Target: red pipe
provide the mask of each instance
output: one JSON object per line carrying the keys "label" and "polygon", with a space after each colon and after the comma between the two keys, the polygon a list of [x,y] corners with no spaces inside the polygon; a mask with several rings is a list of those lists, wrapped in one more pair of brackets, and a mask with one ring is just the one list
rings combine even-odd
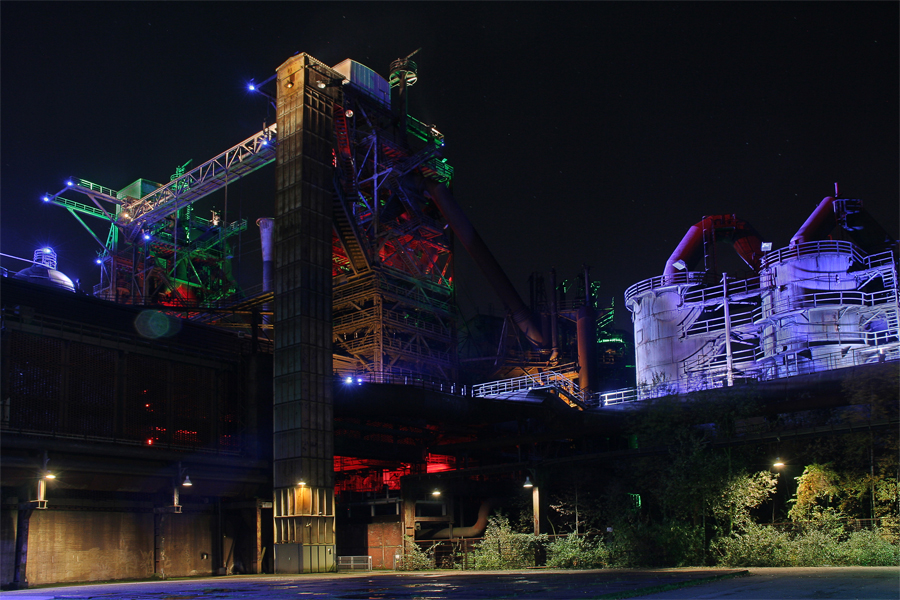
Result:
{"label": "red pipe", "polygon": [[545,344],[542,332],[531,320],[530,313],[509,279],[484,242],[444,184],[423,177],[425,188],[444,218],[448,222],[454,233],[475,261],[506,307],[512,315],[514,321],[532,345],[538,348],[543,348]]}
{"label": "red pipe", "polygon": [[664,272],[666,276],[672,275],[680,271],[674,265],[682,260],[685,267],[681,270],[689,270],[698,262],[702,255],[705,242],[713,244],[717,241],[730,241],[736,251],[744,262],[755,271],[759,269],[760,260],[762,255],[761,248],[761,240],[753,228],[746,222],[737,218],[733,215],[717,215],[705,217],[690,228],[667,261]]}

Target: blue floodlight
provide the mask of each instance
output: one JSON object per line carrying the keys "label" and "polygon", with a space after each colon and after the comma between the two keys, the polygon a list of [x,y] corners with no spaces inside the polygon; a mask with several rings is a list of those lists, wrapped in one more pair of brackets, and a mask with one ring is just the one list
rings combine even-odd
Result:
{"label": "blue floodlight", "polygon": [[49,253],[53,252],[52,248],[48,247],[44,247],[46,248],[43,248],[43,252],[48,253]]}
{"label": "blue floodlight", "polygon": [[41,199],[45,202],[49,202],[50,201],[50,197],[46,195]]}
{"label": "blue floodlight", "polygon": [[361,378],[357,378],[357,385],[361,385],[362,381],[362,379]]}
{"label": "blue floodlight", "polygon": [[255,91],[256,89],[256,88],[255,84],[251,82],[251,83],[248,84],[248,90],[251,91]]}
{"label": "blue floodlight", "polygon": [[102,258],[99,257],[94,261],[98,264],[102,264]]}
{"label": "blue floodlight", "polygon": [[70,187],[74,185],[74,184],[71,180],[67,180],[66,183],[66,185]]}
{"label": "blue floodlight", "polygon": [[353,382],[353,378],[351,377],[346,377],[345,382],[345,383],[350,384]]}
{"label": "blue floodlight", "polygon": [[268,144],[268,140],[264,139],[263,139],[261,143],[262,146],[267,146]]}
{"label": "blue floodlight", "polygon": [[145,232],[143,235],[143,239],[145,240],[149,240],[151,239],[151,235],[149,233]]}

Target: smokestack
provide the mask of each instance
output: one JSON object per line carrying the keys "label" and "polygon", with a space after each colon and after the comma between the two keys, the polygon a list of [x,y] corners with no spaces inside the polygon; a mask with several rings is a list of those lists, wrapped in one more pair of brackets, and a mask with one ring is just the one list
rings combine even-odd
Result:
{"label": "smokestack", "polygon": [[586,396],[593,392],[595,383],[593,379],[594,358],[596,347],[596,335],[595,326],[596,318],[590,286],[589,270],[586,265],[584,269],[585,287],[585,304],[579,308],[577,315],[577,338],[579,370],[579,385]]}
{"label": "smokestack", "polygon": [[263,270],[263,291],[268,292],[273,290],[274,274],[273,248],[274,236],[274,219],[270,218],[261,218],[256,221],[260,229],[262,246]]}

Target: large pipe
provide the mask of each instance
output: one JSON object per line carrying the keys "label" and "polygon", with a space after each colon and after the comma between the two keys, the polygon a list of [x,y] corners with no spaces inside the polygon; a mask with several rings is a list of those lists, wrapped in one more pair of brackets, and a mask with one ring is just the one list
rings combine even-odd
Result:
{"label": "large pipe", "polygon": [[274,219],[262,217],[257,220],[257,224],[260,228],[262,248],[263,268],[263,291],[268,292],[273,290],[274,276],[273,244],[274,240]]}
{"label": "large pipe", "polygon": [[558,299],[556,285],[556,271],[553,267],[551,270],[551,299],[550,303],[551,319],[551,346],[552,350],[550,358],[551,362],[556,360],[558,356],[559,339],[558,332]]}
{"label": "large pipe", "polygon": [[492,503],[492,500],[485,500],[480,506],[477,520],[472,526],[466,527],[462,527],[444,528],[430,535],[429,539],[445,539],[474,537],[478,537],[483,533],[486,528]]}
{"label": "large pipe", "polygon": [[527,308],[507,276],[486,245],[444,184],[422,177],[426,190],[457,237],[478,265],[484,275],[494,288],[500,299],[512,315],[513,320],[531,344],[538,348],[543,348],[545,344],[540,328],[534,324]]}
{"label": "large pipe", "polygon": [[735,215],[717,215],[705,217],[690,228],[667,261],[664,272],[665,276],[675,275],[679,270],[690,270],[702,256],[705,241],[714,242],[714,239],[706,240],[706,231],[715,231],[724,234],[718,239],[731,242],[735,250],[744,262],[755,271],[759,269],[760,260],[762,255],[761,248],[762,241],[754,229],[745,221],[737,219]]}
{"label": "large pipe", "polygon": [[834,204],[835,199],[832,195],[824,198],[806,220],[800,228],[790,240],[789,247],[793,247],[806,242],[820,240],[832,229],[836,226],[833,203]]}
{"label": "large pipe", "polygon": [[579,385],[585,394],[591,394],[594,390],[594,378],[593,374],[595,360],[596,338],[595,326],[596,318],[591,291],[588,268],[584,267],[585,293],[584,304],[578,309],[576,322],[579,372]]}

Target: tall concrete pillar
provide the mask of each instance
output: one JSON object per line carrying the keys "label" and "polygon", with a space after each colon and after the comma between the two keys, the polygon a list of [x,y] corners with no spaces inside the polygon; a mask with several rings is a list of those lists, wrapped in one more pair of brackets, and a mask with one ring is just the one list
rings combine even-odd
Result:
{"label": "tall concrete pillar", "polygon": [[296,55],[277,68],[277,130],[275,238],[274,469],[275,570],[279,573],[330,572],[335,565],[332,372],[332,220],[333,174],[332,151],[334,102],[341,102],[341,75],[305,53]]}

